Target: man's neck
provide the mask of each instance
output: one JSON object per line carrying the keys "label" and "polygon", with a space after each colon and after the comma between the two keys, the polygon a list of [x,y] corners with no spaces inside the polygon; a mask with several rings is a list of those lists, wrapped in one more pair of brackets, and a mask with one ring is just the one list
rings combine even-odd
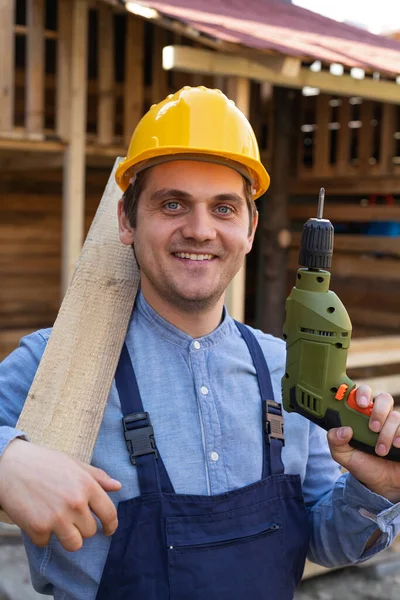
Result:
{"label": "man's neck", "polygon": [[142,293],[146,301],[160,316],[180,330],[193,338],[199,338],[209,334],[217,328],[220,324],[223,312],[224,294],[220,299],[212,308],[200,312],[185,312],[175,306],[170,304],[158,296],[155,296],[150,292],[142,287]]}

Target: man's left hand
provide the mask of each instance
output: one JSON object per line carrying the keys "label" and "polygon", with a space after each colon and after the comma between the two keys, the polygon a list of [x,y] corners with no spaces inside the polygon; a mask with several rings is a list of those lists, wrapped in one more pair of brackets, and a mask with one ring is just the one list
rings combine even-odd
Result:
{"label": "man's left hand", "polygon": [[[400,412],[393,410],[394,402],[392,396],[381,392],[375,399],[373,408],[368,427],[379,434],[375,450],[378,456],[371,455],[353,448],[348,444],[354,434],[350,426],[332,429],[328,432],[328,440],[333,458],[356,478],[372,491],[386,498],[393,503],[400,502],[400,462],[395,462],[383,459],[388,453],[392,445],[400,449]],[[362,408],[367,407],[372,398],[372,389],[365,385],[360,385],[356,392],[356,403]]]}

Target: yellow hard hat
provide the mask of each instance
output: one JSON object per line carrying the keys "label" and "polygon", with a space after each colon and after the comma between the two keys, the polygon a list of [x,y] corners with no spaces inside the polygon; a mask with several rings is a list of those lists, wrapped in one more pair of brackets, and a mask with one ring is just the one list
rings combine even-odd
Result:
{"label": "yellow hard hat", "polygon": [[235,164],[251,177],[255,200],[268,189],[270,178],[260,159],[258,144],[252,127],[241,111],[220,90],[207,88],[203,86],[197,87],[186,86],[158,104],[153,105],[140,121],[133,133],[126,157],[119,165],[116,172],[116,181],[120,188],[125,191],[134,175],[147,166],[162,161],[162,156],[167,160],[189,157],[211,161],[214,156],[216,162],[235,168]]}

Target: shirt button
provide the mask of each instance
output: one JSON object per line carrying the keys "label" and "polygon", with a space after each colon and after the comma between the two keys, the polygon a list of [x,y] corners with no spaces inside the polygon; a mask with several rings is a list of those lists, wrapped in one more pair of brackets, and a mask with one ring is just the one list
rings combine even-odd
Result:
{"label": "shirt button", "polygon": [[202,386],[200,389],[201,394],[203,395],[207,395],[209,391],[207,387],[206,386]]}
{"label": "shirt button", "polygon": [[210,457],[212,461],[216,462],[218,460],[219,456],[217,452],[211,452]]}
{"label": "shirt button", "polygon": [[196,350],[199,350],[201,348],[201,344],[196,340],[197,341],[194,341],[193,345]]}

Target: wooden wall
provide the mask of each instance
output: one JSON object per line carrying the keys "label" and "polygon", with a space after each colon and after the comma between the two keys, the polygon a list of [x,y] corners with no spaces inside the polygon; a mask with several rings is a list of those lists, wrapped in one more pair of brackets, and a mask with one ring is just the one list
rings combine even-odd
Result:
{"label": "wooden wall", "polygon": [[[2,173],[0,186],[0,359],[7,355],[17,344],[21,336],[39,328],[52,326],[60,305],[61,295],[60,285],[61,241],[62,170],[43,171],[23,172],[17,178],[14,172]],[[89,169],[87,173],[87,189],[85,219],[85,229],[88,230],[109,175],[109,170]]]}

